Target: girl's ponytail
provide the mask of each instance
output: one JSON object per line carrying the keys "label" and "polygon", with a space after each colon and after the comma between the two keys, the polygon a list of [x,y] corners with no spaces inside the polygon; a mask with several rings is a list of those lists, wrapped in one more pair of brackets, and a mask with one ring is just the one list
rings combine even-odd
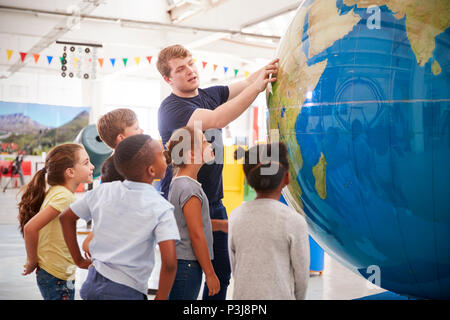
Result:
{"label": "girl's ponytail", "polygon": [[25,190],[18,206],[19,210],[18,221],[19,219],[19,228],[23,236],[24,225],[38,213],[46,195],[47,183],[51,186],[61,185],[65,185],[65,172],[67,168],[73,168],[78,160],[78,152],[84,148],[81,144],[68,143],[54,147],[47,155],[44,168],[36,172],[32,179],[24,188]]}
{"label": "girl's ponytail", "polygon": [[45,168],[36,172],[31,181],[25,186],[25,190],[22,196],[22,198],[18,206],[19,208],[19,213],[18,217],[20,230],[23,236],[23,230],[25,225],[32,217],[38,213],[43,202],[45,197],[46,191],[46,182],[45,175],[46,173]]}

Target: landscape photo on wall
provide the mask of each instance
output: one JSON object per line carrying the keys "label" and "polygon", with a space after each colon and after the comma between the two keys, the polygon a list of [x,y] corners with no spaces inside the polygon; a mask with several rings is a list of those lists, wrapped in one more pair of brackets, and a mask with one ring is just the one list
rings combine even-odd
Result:
{"label": "landscape photo on wall", "polygon": [[1,153],[15,153],[19,150],[23,150],[30,155],[39,155],[43,152],[47,152],[53,147],[60,144],[68,142],[73,142],[81,130],[89,124],[89,117],[90,107],[73,107],[27,103],[6,102],[0,101],[0,131]]}

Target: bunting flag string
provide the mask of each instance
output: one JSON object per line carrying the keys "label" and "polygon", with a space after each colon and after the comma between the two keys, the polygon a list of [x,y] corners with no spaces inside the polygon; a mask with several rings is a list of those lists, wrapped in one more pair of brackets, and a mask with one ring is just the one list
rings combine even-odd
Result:
{"label": "bunting flag string", "polygon": [[[8,61],[10,61],[15,52],[18,52],[20,56],[20,61],[24,63],[28,55],[32,55],[34,60],[35,64],[38,64],[40,58],[40,54],[36,53],[30,53],[18,51],[15,51],[11,49],[6,49],[6,53]],[[213,64],[203,60],[197,60],[197,58],[193,58],[194,63],[201,62],[202,70],[211,70],[212,72],[216,72],[219,66],[218,64]],[[237,68],[231,68],[234,72],[234,77],[237,77],[239,75],[243,75],[246,79],[250,74],[250,72],[246,70],[241,70]],[[97,58],[95,57],[88,60],[90,64],[97,62],[101,69],[104,67],[104,62],[105,58]],[[81,61],[79,57],[70,58],[74,66],[81,65]],[[136,56],[132,58],[137,66],[140,66],[142,56]],[[113,57],[109,57],[109,61],[111,62],[112,69],[116,67],[115,63],[117,58]],[[48,65],[51,65],[54,57],[53,55],[46,55]],[[129,57],[122,57],[123,67],[126,68],[128,63]],[[69,59],[68,57],[59,57],[62,64],[66,64]],[[230,66],[223,66],[224,75],[228,75],[227,74],[230,69]],[[150,65],[151,65],[153,56],[144,56]]]}
{"label": "bunting flag string", "polygon": [[13,53],[13,50],[11,50],[7,49],[6,51],[8,59],[8,62],[10,60]]}
{"label": "bunting flag string", "polygon": [[23,52],[19,52],[21,59],[22,62],[24,62],[25,58],[27,55],[27,53]]}

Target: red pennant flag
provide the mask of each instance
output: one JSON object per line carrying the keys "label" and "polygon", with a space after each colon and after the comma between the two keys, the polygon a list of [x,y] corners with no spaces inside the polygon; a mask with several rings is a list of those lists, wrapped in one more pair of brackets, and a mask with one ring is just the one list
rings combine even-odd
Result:
{"label": "red pennant flag", "polygon": [[33,56],[36,64],[38,62],[40,55],[38,54],[33,54]]}
{"label": "red pennant flag", "polygon": [[24,62],[24,60],[27,55],[27,53],[21,52],[20,51],[21,61]]}
{"label": "red pennant flag", "polygon": [[101,69],[103,66],[103,64],[104,58],[98,58],[98,62],[99,62]]}
{"label": "red pennant flag", "polygon": [[149,64],[151,64],[152,56],[148,56],[146,57],[149,62]]}
{"label": "red pennant flag", "polygon": [[215,63],[213,66],[214,73],[218,67],[217,63],[216,65]]}
{"label": "red pennant flag", "polygon": [[204,70],[207,64],[207,62],[203,61],[202,62],[203,68]]}

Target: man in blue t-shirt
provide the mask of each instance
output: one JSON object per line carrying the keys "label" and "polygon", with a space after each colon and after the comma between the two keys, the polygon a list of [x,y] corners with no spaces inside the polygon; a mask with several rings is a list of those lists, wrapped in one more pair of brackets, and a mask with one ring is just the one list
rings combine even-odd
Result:
{"label": "man in blue t-shirt", "polygon": [[[270,76],[277,73],[277,58],[263,68],[252,74],[244,80],[225,86],[215,86],[204,89],[199,89],[199,77],[197,69],[190,52],[181,45],[173,45],[164,49],[159,53],[157,67],[163,78],[172,87],[172,94],[163,100],[158,111],[158,127],[164,146],[175,130],[185,126],[200,126],[206,137],[212,144],[215,155],[214,163],[204,165],[198,173],[198,180],[208,198],[211,219],[217,219],[224,220],[223,232],[219,231],[213,232],[214,240],[213,244],[214,256],[213,264],[215,272],[220,281],[221,289],[215,296],[208,297],[208,289],[205,282],[205,289],[203,293],[203,299],[210,299],[225,300],[231,272],[228,255],[227,218],[226,210],[221,201],[223,197],[222,175],[224,152],[222,134],[221,129],[240,116],[266,87],[269,82],[274,82],[276,78]],[[161,181],[161,190],[165,198],[167,198],[173,171],[168,167],[165,178]]]}

